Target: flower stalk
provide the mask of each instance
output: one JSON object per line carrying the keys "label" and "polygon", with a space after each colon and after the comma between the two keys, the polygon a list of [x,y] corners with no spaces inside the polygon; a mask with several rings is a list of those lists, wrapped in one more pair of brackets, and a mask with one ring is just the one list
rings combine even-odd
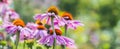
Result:
{"label": "flower stalk", "polygon": [[[53,35],[56,36],[55,30],[54,27],[54,16],[51,16],[51,21],[52,25]],[[55,49],[56,41],[55,36],[54,38],[53,49]]]}
{"label": "flower stalk", "polygon": [[65,24],[65,36],[67,36],[67,24]]}
{"label": "flower stalk", "polygon": [[65,45],[61,45],[62,49],[66,49]]}
{"label": "flower stalk", "polygon": [[17,32],[16,35],[16,40],[15,45],[16,45],[15,49],[19,48],[18,47],[19,42],[20,32]]}
{"label": "flower stalk", "polygon": [[24,41],[23,45],[23,49],[25,49],[25,46],[26,42]]}

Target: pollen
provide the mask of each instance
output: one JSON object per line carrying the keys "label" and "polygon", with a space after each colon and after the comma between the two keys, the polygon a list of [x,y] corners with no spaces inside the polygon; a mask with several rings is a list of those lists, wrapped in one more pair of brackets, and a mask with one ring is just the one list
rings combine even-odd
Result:
{"label": "pollen", "polygon": [[25,25],[23,20],[19,19],[15,19],[13,22],[13,24],[17,26],[21,26],[24,27]]}
{"label": "pollen", "polygon": [[39,25],[44,25],[39,21],[41,20],[36,20],[36,22],[35,23]]}
{"label": "pollen", "polygon": [[69,12],[64,12],[62,16],[65,20],[73,20],[72,14],[68,13]]}
{"label": "pollen", "polygon": [[[58,29],[55,29],[56,36],[57,35],[62,35],[62,31]],[[50,34],[52,35],[53,34],[53,30],[50,30]]]}
{"label": "pollen", "polygon": [[56,13],[54,14],[58,15],[58,11],[59,11],[57,7],[55,6],[50,6],[52,7],[48,8],[48,12],[52,13]]}

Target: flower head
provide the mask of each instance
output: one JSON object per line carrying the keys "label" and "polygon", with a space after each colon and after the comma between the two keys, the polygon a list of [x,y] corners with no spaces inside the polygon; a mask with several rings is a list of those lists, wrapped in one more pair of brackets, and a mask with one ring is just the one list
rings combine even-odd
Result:
{"label": "flower head", "polygon": [[13,22],[13,24],[17,26],[21,26],[24,27],[25,25],[23,21],[24,20],[19,19],[15,19]]}
{"label": "flower head", "polygon": [[45,27],[41,25],[38,25],[37,29],[38,28],[40,30],[45,30]]}
{"label": "flower head", "polygon": [[73,20],[73,18],[71,14],[67,12],[64,12],[62,16],[65,20]]}
{"label": "flower head", "polygon": [[41,20],[36,20],[35,24],[36,23],[38,25],[44,25],[39,21]]}
{"label": "flower head", "polygon": [[63,45],[67,46],[68,45],[72,45],[70,46],[74,45],[74,41],[72,39],[65,37],[61,35],[62,33],[59,29],[55,29],[55,31],[57,35],[55,36],[53,35],[53,31],[51,30],[50,29],[50,34],[44,37],[38,41],[39,43],[44,45],[51,46],[52,46],[54,42],[54,38],[56,39],[56,43],[59,45]]}
{"label": "flower head", "polygon": [[[60,35],[61,36],[62,35],[62,31],[58,29],[55,29],[55,31],[56,35]],[[50,30],[50,34],[53,35],[53,30]]]}
{"label": "flower head", "polygon": [[55,6],[50,6],[52,7],[48,8],[48,12],[52,13],[56,13],[54,14],[58,15],[58,8]]}
{"label": "flower head", "polygon": [[47,35],[47,33],[46,29],[40,21],[41,20],[36,20],[35,24],[36,23],[37,24],[36,28],[37,28],[34,32],[33,36],[37,39],[39,39]]}
{"label": "flower head", "polygon": [[85,24],[83,24],[77,20],[73,20],[72,15],[70,13],[66,12],[62,15],[61,22],[63,22],[62,26],[67,26],[67,28],[70,28],[75,29],[79,26],[83,26]]}

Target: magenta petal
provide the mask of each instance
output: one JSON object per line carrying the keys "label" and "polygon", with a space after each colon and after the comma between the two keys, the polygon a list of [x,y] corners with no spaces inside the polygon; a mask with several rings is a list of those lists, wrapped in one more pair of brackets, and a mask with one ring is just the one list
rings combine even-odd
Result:
{"label": "magenta petal", "polygon": [[17,12],[12,12],[11,15],[11,19],[18,19],[19,18],[19,14],[15,13]]}
{"label": "magenta petal", "polygon": [[66,37],[62,36],[64,39],[66,43],[66,45],[75,45],[74,42],[75,41],[71,39]]}
{"label": "magenta petal", "polygon": [[74,24],[77,26],[83,26],[85,25],[80,22],[76,20],[74,20],[73,23]]}
{"label": "magenta petal", "polygon": [[36,30],[33,35],[36,39],[42,38],[47,35],[47,31],[43,30]]}
{"label": "magenta petal", "polygon": [[47,39],[49,36],[50,35],[46,36],[39,40],[38,42],[42,44],[46,44],[46,42],[45,41],[49,39]]}
{"label": "magenta petal", "polygon": [[51,36],[49,41],[48,39],[48,46],[52,46],[54,42],[54,37],[52,36]]}
{"label": "magenta petal", "polygon": [[54,41],[54,37],[51,35],[49,35],[44,37],[38,41],[40,43],[48,46],[52,46]]}
{"label": "magenta petal", "polygon": [[42,14],[36,14],[34,17],[35,21],[36,20],[40,19],[41,15]]}
{"label": "magenta petal", "polygon": [[20,31],[20,39],[22,40],[30,38],[32,31],[30,29],[26,28],[22,28]]}
{"label": "magenta petal", "polygon": [[45,23],[51,25],[51,21],[50,23],[51,20],[50,17],[47,17],[47,21],[46,19],[47,22]]}
{"label": "magenta petal", "polygon": [[76,26],[73,25],[75,24],[69,23],[67,25],[68,28],[76,29]]}
{"label": "magenta petal", "polygon": [[18,29],[17,26],[8,26],[4,29],[8,32],[7,33],[11,34],[15,34],[16,33]]}
{"label": "magenta petal", "polygon": [[66,44],[64,38],[60,37],[62,36],[57,36],[56,39],[58,44],[61,45],[65,45]]}
{"label": "magenta petal", "polygon": [[36,39],[39,39],[40,35],[39,36],[39,32],[40,31],[36,30],[33,35]]}

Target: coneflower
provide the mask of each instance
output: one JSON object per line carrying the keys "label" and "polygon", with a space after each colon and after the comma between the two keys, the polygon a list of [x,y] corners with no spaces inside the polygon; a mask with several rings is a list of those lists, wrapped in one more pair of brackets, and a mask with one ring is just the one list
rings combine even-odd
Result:
{"label": "coneflower", "polygon": [[77,20],[73,20],[72,14],[68,13],[69,12],[64,12],[61,18],[61,22],[63,22],[63,26],[65,26],[65,37],[67,34],[67,29],[70,28],[75,29],[79,26],[83,26],[85,24],[83,24]]}
{"label": "coneflower", "polygon": [[37,25],[37,29],[34,31],[34,35],[33,36],[37,39],[43,38],[43,37],[47,35],[47,33],[46,29],[41,22],[37,20],[36,23]]}
{"label": "coneflower", "polygon": [[16,43],[15,41],[16,47],[16,49],[17,49],[19,41],[19,38],[21,40],[25,40],[29,38],[30,38],[32,32],[29,28],[25,27],[25,25],[23,21],[24,20],[19,19],[15,19],[12,24],[11,24],[7,26],[6,27],[5,29],[8,34],[10,34],[14,35],[15,38],[16,36]]}
{"label": "coneflower", "polygon": [[55,38],[53,34],[54,33],[53,30],[48,31],[50,32],[49,35],[48,35],[44,37],[38,41],[39,43],[47,46],[54,46],[54,38],[56,39],[56,44],[60,45],[69,46],[67,45],[72,46],[74,45],[74,41],[71,39],[64,36],[62,36],[62,31],[58,29],[55,29],[56,36]]}

